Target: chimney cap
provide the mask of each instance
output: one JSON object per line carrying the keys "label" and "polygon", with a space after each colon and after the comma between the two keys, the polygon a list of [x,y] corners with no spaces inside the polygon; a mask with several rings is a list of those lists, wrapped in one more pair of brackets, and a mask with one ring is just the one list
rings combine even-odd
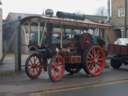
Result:
{"label": "chimney cap", "polygon": [[45,15],[48,16],[52,17],[54,13],[52,9],[46,9],[45,11]]}

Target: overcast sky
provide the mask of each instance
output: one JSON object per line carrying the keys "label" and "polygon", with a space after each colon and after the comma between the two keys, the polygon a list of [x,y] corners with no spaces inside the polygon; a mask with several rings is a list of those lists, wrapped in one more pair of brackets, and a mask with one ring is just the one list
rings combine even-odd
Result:
{"label": "overcast sky", "polygon": [[2,7],[3,11],[3,17],[5,18],[9,12],[13,12],[28,13],[33,13],[42,14],[43,11],[48,8],[53,9],[55,11],[59,10],[60,11],[74,12],[78,12],[86,14],[96,14],[96,12],[99,7],[103,7],[107,8],[107,0],[1,0],[2,2],[3,3],[1,7]]}

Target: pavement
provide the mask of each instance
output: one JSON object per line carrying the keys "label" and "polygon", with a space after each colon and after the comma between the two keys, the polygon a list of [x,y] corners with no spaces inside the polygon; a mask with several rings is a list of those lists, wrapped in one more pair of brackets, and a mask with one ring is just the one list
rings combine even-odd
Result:
{"label": "pavement", "polygon": [[[11,71],[15,71],[15,55],[13,54],[8,54],[5,58],[2,64],[0,64],[0,72],[6,72]],[[22,66],[23,71],[24,69],[24,65],[26,60],[28,56],[29,55],[24,54],[21,56]]]}
{"label": "pavement", "polygon": [[[127,66],[123,66],[120,70],[114,70],[111,68],[109,68],[105,69],[104,73],[100,76],[96,77],[90,77],[82,70],[78,73],[73,75],[69,75],[69,74],[65,72],[65,76],[64,77],[61,81],[57,82],[54,83],[50,81],[48,76],[47,72],[42,72],[41,76],[36,80],[30,80],[26,75],[24,71],[23,69],[23,71],[19,73],[15,73],[13,64],[14,66],[13,56],[11,55],[9,55],[5,60],[3,65],[0,65],[0,96],[36,96],[49,96],[49,93],[54,92],[60,91],[66,89],[70,89],[80,87],[90,86],[95,84],[99,84],[103,83],[104,84],[110,82],[116,82],[124,80],[128,80],[128,68]],[[23,62],[21,63],[25,62],[25,60],[27,56],[23,56],[22,60]],[[24,66],[21,67],[24,69]],[[11,65],[8,65],[9,64]]]}

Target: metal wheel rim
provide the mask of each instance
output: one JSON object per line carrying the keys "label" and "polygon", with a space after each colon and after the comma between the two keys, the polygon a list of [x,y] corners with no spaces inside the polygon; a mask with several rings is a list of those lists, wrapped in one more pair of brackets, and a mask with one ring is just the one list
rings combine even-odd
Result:
{"label": "metal wheel rim", "polygon": [[62,56],[57,56],[53,59],[51,67],[51,73],[52,79],[53,81],[57,81],[61,79],[63,77],[64,73],[64,61]]}
{"label": "metal wheel rim", "polygon": [[32,79],[36,78],[39,74],[42,68],[41,63],[39,57],[38,58],[35,54],[35,56],[32,56],[29,60],[27,66],[28,73],[31,75]]}
{"label": "metal wheel rim", "polygon": [[96,76],[100,75],[103,71],[105,63],[105,58],[104,53],[100,47],[94,47],[88,52],[86,62],[86,66],[88,71],[91,75]]}

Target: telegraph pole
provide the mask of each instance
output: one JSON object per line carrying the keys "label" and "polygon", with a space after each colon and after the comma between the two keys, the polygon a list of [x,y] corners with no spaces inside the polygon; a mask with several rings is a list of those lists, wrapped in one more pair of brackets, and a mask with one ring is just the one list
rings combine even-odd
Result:
{"label": "telegraph pole", "polygon": [[124,24],[124,34],[125,36],[123,37],[127,38],[127,0],[125,0],[125,11]]}
{"label": "telegraph pole", "polygon": [[1,61],[3,54],[3,37],[2,24],[2,12],[3,14],[2,10],[2,6],[1,8],[2,3],[1,0],[0,1],[0,63],[3,63]]}
{"label": "telegraph pole", "polygon": [[110,0],[108,0],[108,13],[107,22],[110,23],[110,8],[111,10],[110,6],[111,6]]}
{"label": "telegraph pole", "polygon": [[18,20],[16,24],[16,44],[15,57],[15,70],[16,72],[20,72],[21,70],[21,27],[20,22],[21,18],[18,18]]}

